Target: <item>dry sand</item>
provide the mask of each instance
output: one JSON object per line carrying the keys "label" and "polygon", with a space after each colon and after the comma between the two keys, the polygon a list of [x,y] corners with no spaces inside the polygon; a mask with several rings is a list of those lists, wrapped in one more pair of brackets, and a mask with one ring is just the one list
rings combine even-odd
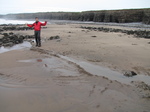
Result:
{"label": "dry sand", "polygon": [[[150,75],[150,44],[148,39],[137,38],[120,33],[107,33],[94,31],[90,31],[80,28],[81,24],[61,24],[63,25],[53,24],[48,26],[48,28],[42,30],[42,47],[40,48],[25,49],[7,52],[0,54],[0,112],[149,112],[150,108],[150,89],[146,89],[140,86],[140,82],[135,82],[126,84],[101,76],[94,76],[86,71],[77,64],[60,57],[59,55],[66,56],[81,62],[83,61],[91,64],[108,68],[118,72],[122,75],[124,71],[133,70],[139,74]],[[33,31],[13,31],[15,33],[33,35]],[[51,36],[55,36],[57,35],[61,36],[59,40],[46,40]],[[82,26],[94,26],[92,25],[87,25],[83,24]]]}

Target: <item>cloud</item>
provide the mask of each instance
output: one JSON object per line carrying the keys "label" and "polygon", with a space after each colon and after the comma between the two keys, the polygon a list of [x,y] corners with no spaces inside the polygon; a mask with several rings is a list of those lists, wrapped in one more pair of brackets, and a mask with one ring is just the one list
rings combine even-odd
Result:
{"label": "cloud", "polygon": [[52,11],[53,12],[60,11],[64,11],[68,12],[73,11],[79,11],[79,10],[68,8],[54,7],[35,7],[33,8],[28,8],[23,10],[23,12],[47,12]]}
{"label": "cloud", "polygon": [[104,10],[117,9],[121,9],[138,8],[149,8],[150,6],[150,0],[76,0],[72,1],[68,0],[1,0],[0,3],[0,14],[15,13],[23,13],[28,12],[26,13],[33,12],[43,12],[60,11],[65,11],[69,12],[74,11],[79,11],[96,10]]}

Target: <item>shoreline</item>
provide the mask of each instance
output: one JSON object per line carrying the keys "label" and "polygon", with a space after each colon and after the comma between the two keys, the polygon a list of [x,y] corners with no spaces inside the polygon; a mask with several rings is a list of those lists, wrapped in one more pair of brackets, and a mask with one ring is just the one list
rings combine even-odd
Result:
{"label": "shoreline", "polygon": [[[139,30],[142,29],[148,29],[148,30],[150,29],[150,25],[149,24],[145,24],[141,22],[136,22],[122,23],[108,22],[100,22],[86,21],[80,21],[76,20],[78,21],[72,20],[54,20],[44,19],[40,19],[40,21],[48,21],[50,25],[51,24],[80,24],[95,25],[99,25],[110,26],[108,27],[112,26],[117,27],[117,26],[121,28],[121,27],[130,28],[139,28]],[[16,22],[15,24],[11,24],[13,25],[20,25],[18,24],[17,21],[25,21],[24,23],[25,24],[19,24],[22,25],[26,24],[25,23],[25,22],[29,21],[27,22],[34,22],[33,19],[16,19],[18,20],[14,19],[6,19],[0,18],[0,19],[5,20],[12,20],[16,21]],[[5,24],[5,25],[9,25],[10,24]],[[2,25],[4,24],[0,24],[1,25]]]}

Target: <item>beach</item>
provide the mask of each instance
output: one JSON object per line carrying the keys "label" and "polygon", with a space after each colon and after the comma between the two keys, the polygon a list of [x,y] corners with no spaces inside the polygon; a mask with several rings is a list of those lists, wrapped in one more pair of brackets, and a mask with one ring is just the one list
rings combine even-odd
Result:
{"label": "beach", "polygon": [[[82,27],[97,27],[112,28],[126,30],[139,30],[144,28],[134,27],[127,27],[114,25],[98,24],[66,23],[56,22],[58,23],[48,24],[46,28],[42,29],[41,35],[42,43],[42,47],[35,47],[35,43],[32,43],[32,47],[26,47],[22,49],[14,50],[0,54],[0,111],[3,112],[85,112],[137,112],[148,112],[150,109],[150,58],[150,39],[136,37],[135,35],[129,35],[125,33],[117,32],[101,32],[103,31],[85,29]],[[27,35],[33,35],[33,30],[25,30],[17,31],[3,31],[7,33],[13,32],[14,34]],[[137,74],[137,76],[129,77],[124,76],[124,72],[133,71]],[[57,36],[60,38],[49,38],[53,36]],[[149,28],[145,29],[149,31]]]}

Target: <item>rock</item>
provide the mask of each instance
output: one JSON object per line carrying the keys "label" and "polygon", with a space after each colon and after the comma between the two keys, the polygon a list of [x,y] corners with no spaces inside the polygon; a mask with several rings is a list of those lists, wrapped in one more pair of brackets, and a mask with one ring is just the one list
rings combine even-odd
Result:
{"label": "rock", "polygon": [[60,39],[60,36],[56,35],[58,36],[51,36],[48,40]]}
{"label": "rock", "polygon": [[8,33],[4,33],[1,35],[8,36],[10,35]]}
{"label": "rock", "polygon": [[19,39],[20,39],[24,40],[25,38],[25,36],[21,35],[20,34]]}
{"label": "rock", "polygon": [[3,43],[2,42],[0,38],[0,47],[1,47]]}
{"label": "rock", "polygon": [[33,28],[20,26],[16,25],[6,25],[2,27],[1,27],[0,31],[12,31],[17,30],[15,31],[28,30],[33,30]]}
{"label": "rock", "polygon": [[54,39],[59,39],[61,38],[57,35],[57,37],[56,35]]}
{"label": "rock", "polygon": [[9,35],[13,35],[15,33],[11,32],[10,31]]}
{"label": "rock", "polygon": [[96,36],[90,36],[93,37],[98,37]]}
{"label": "rock", "polygon": [[51,37],[47,40],[53,40],[53,37]]}
{"label": "rock", "polygon": [[124,74],[124,76],[128,77],[132,77],[138,75],[133,71],[126,71]]}
{"label": "rock", "polygon": [[31,39],[35,38],[34,35],[27,35],[23,37],[26,39]]}
{"label": "rock", "polygon": [[110,32],[117,32],[126,33],[128,35],[133,35],[137,37],[150,39],[150,31],[145,31],[147,30],[143,31],[145,30],[134,30],[136,31],[131,30],[127,30],[117,29],[110,28],[98,27],[99,28],[93,27],[85,27],[81,26],[81,28],[90,30],[93,31],[91,30],[96,31]]}
{"label": "rock", "polygon": [[4,31],[4,30],[0,28],[0,32]]}
{"label": "rock", "polygon": [[3,33],[4,36],[1,38],[0,39],[0,46],[8,47],[12,47],[13,45],[23,43],[24,39],[30,39],[35,37],[32,35],[27,35],[25,36],[21,35],[17,35],[12,32],[8,33]]}
{"label": "rock", "polygon": [[[22,25],[12,25],[8,24],[10,25],[0,25],[1,27],[0,31],[15,31],[28,30],[33,30],[33,28],[21,26]],[[46,28],[48,27],[41,27],[45,29]]]}
{"label": "rock", "polygon": [[4,47],[11,47],[15,44],[12,42],[7,43],[3,44]]}

